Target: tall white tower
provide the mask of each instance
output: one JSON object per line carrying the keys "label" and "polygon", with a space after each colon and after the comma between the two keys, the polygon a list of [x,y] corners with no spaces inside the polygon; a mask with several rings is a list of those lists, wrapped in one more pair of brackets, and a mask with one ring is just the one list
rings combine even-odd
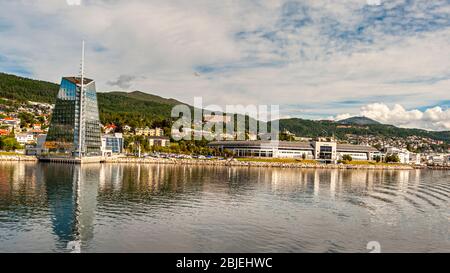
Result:
{"label": "tall white tower", "polygon": [[85,42],[83,39],[82,44],[82,52],[81,61],[80,78],[81,78],[79,102],[79,124],[78,129],[79,127],[78,150],[78,156],[81,158],[83,154],[83,148],[84,142],[83,138],[84,134],[83,132],[84,128],[84,118],[83,114],[84,100],[84,92],[85,94],[84,85],[84,69],[85,47]]}

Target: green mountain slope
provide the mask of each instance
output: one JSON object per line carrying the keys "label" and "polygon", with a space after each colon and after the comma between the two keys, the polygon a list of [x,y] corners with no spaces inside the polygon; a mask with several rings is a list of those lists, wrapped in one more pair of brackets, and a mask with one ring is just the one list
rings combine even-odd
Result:
{"label": "green mountain slope", "polygon": [[135,91],[127,93],[118,91],[114,91],[116,92],[111,92],[105,93],[103,94],[125,96],[125,97],[142,101],[156,103],[172,105],[185,104],[175,99],[167,99],[159,96],[146,93],[139,91]]}
{"label": "green mountain slope", "polygon": [[167,99],[137,91],[131,93],[121,92],[97,93],[100,112],[100,118],[103,123],[114,123],[120,126],[126,124],[133,127],[138,127],[150,125],[155,126],[170,127],[169,121],[172,107],[182,103],[171,99]]}
{"label": "green mountain slope", "polygon": [[413,129],[399,128],[391,125],[379,124],[373,124],[350,126],[352,127],[342,126],[339,122],[327,121],[314,121],[296,118],[280,120],[280,129],[286,129],[298,135],[309,137],[328,136],[335,136],[342,139],[346,134],[365,135],[371,135],[389,137],[404,137],[416,135],[416,136],[427,137],[432,139],[445,141],[450,144],[450,131],[434,132],[436,131],[429,131],[418,129]]}
{"label": "green mountain slope", "polygon": [[53,83],[25,78],[3,73],[0,73],[0,97],[14,100],[23,101],[33,101],[37,102],[54,103],[59,87],[58,85]]}
{"label": "green mountain slope", "polygon": [[351,117],[346,119],[337,121],[337,122],[341,124],[356,125],[368,125],[381,124],[381,123],[369,118],[362,116],[354,116],[356,117]]}
{"label": "green mountain slope", "polygon": [[[98,99],[100,110],[100,116],[101,122],[105,124],[114,123],[120,126],[126,124],[133,127],[150,125],[155,126],[170,127],[170,115],[173,105],[184,104],[174,99],[168,99],[138,91],[129,93],[125,92],[116,92],[98,93]],[[305,120],[297,118],[280,120],[280,130],[286,129],[300,136],[313,137],[334,135],[340,138],[344,138],[346,134],[367,135],[372,135],[388,137],[405,137],[414,135],[439,140],[443,140],[450,144],[450,131],[436,132],[417,129],[408,129],[400,128],[390,125],[379,124],[378,122],[366,118],[356,117],[343,122]],[[50,103],[54,103],[59,86],[54,83],[29,79],[7,74],[0,73],[0,97],[22,101],[32,101]],[[353,126],[342,126],[344,123]]]}
{"label": "green mountain slope", "polygon": [[[112,92],[106,93],[98,92],[98,101],[100,109],[100,116],[101,122],[105,124],[114,122],[119,125],[127,124],[133,127],[150,125],[157,126],[168,126],[171,109],[175,105],[182,103],[173,99],[168,99],[138,91],[129,93],[123,92]],[[59,85],[54,83],[29,79],[8,74],[0,73],[0,98],[6,98],[19,101],[31,101],[49,103],[53,104],[55,102]]]}

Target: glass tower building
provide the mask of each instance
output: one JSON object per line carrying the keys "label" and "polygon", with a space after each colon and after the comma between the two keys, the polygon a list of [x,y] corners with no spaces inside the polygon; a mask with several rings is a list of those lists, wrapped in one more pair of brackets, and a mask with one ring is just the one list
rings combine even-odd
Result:
{"label": "glass tower building", "polygon": [[62,80],[53,112],[47,137],[45,144],[45,148],[47,148],[50,156],[66,156],[70,157],[89,156],[101,156],[101,131],[95,83],[92,79],[84,78],[83,92],[81,92],[81,77],[64,77]]}

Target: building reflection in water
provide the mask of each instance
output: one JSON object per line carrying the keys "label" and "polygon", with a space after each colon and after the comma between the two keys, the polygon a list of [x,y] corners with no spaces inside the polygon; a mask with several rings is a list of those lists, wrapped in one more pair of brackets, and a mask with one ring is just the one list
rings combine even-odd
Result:
{"label": "building reflection in water", "polygon": [[[17,244],[17,238],[26,231],[40,228],[54,235],[55,251],[87,251],[100,249],[98,240],[103,244],[113,236],[128,240],[127,235],[114,233],[113,223],[133,228],[132,223],[140,225],[131,236],[136,240],[140,233],[166,235],[168,225],[182,229],[190,221],[181,214],[204,213],[205,217],[195,220],[206,225],[213,219],[218,220],[209,232],[225,232],[218,223],[227,223],[245,227],[241,221],[248,225],[249,218],[259,223],[273,204],[278,204],[277,210],[282,211],[286,205],[294,209],[289,211],[294,219],[297,213],[302,216],[303,228],[308,228],[308,219],[313,223],[322,219],[315,214],[319,212],[333,220],[345,215],[358,215],[364,218],[368,213],[369,224],[380,223],[390,223],[400,225],[399,217],[404,211],[411,212],[419,205],[426,211],[427,199],[438,205],[445,200],[445,186],[427,187],[422,181],[434,173],[417,170],[410,171],[388,170],[382,171],[360,170],[261,168],[158,165],[96,164],[82,165],[44,164],[13,164],[1,163],[0,168],[0,236],[0,252],[8,242],[10,247]],[[201,226],[194,240],[201,244],[205,226]],[[245,210],[235,213],[241,207],[251,210],[247,215]],[[224,213],[223,217],[216,215],[217,210]],[[167,233],[174,237],[179,233]],[[313,233],[319,227],[310,229]],[[172,244],[177,245],[178,241],[174,240]],[[37,218],[41,223],[35,224]],[[165,245],[159,245],[163,250]]]}
{"label": "building reflection in water", "polygon": [[41,169],[43,173],[43,177],[46,182],[46,192],[49,209],[51,210],[53,233],[58,236],[57,248],[61,250],[78,251],[92,240],[94,232],[95,209],[97,205],[98,183],[100,178],[104,177],[101,164],[85,165],[71,165],[43,164]]}
{"label": "building reflection in water", "polygon": [[[267,175],[268,171],[271,175],[271,186],[274,191],[286,191],[291,192],[294,190],[301,190],[310,193],[314,196],[319,196],[322,194],[328,195],[332,198],[344,192],[362,192],[371,193],[373,189],[382,183],[389,183],[398,190],[405,190],[412,185],[416,185],[420,183],[420,170],[413,171],[405,170],[386,170],[382,171],[362,170],[315,169],[278,169],[274,168],[269,170],[265,169],[258,171]],[[230,176],[232,171],[230,169],[228,175]]]}

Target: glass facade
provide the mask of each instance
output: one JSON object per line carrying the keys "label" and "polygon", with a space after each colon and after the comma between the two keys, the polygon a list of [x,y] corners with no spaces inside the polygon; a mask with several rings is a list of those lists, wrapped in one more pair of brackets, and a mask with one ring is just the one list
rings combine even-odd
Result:
{"label": "glass facade", "polygon": [[333,147],[327,146],[320,146],[319,160],[320,159],[331,160],[332,158]]}
{"label": "glass facade", "polygon": [[[50,155],[71,156],[79,156],[79,145],[81,140],[81,156],[97,156],[101,155],[101,131],[98,107],[95,84],[94,80],[84,79],[84,92],[80,100],[81,79],[74,77],[68,77],[62,79],[51,121],[50,126],[45,145],[48,150]],[[81,123],[80,120],[80,105],[82,110],[81,117]]]}
{"label": "glass facade", "polygon": [[119,154],[123,152],[123,144],[124,146],[122,134],[117,134],[113,135],[104,135],[103,138],[103,144],[106,150],[111,150],[112,153]]}

